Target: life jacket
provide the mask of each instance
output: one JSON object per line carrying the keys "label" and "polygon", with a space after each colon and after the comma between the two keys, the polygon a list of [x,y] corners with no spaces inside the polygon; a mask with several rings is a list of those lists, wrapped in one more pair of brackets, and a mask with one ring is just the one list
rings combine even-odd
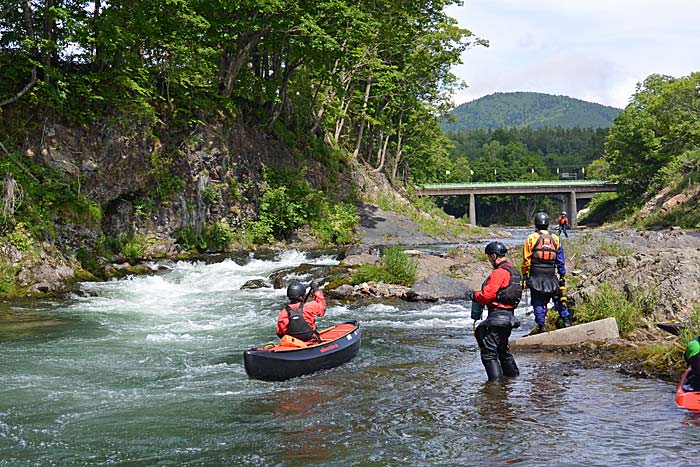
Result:
{"label": "life jacket", "polygon": [[509,271],[510,275],[510,280],[509,285],[505,288],[500,289],[497,293],[496,300],[499,304],[514,308],[519,304],[522,294],[522,282],[520,273],[511,263],[501,263],[500,267]]}
{"label": "life jacket", "polygon": [[[488,305],[489,313],[490,313],[498,309],[503,309],[512,310],[516,308],[521,298],[522,292],[522,281],[520,273],[511,263],[503,262],[496,267],[502,268],[508,271],[510,275],[510,280],[508,285],[497,292],[495,301]],[[482,289],[483,289],[488,279],[482,285]]]}
{"label": "life jacket", "polygon": [[534,246],[532,254],[532,262],[549,262],[554,263],[556,260],[557,247],[552,234],[548,233],[544,234],[539,232],[539,236]]}
{"label": "life jacket", "polygon": [[531,265],[527,282],[529,288],[540,293],[553,295],[559,293],[559,289],[558,280],[556,274],[556,263],[557,245],[555,241],[556,237],[549,233],[543,233],[538,231],[538,237],[535,243],[532,253]]}
{"label": "life jacket", "polygon": [[307,341],[312,339],[316,335],[316,331],[307,323],[303,316],[303,302],[294,311],[289,304],[284,308],[287,311],[289,319],[289,323],[285,334],[294,337],[303,341]]}

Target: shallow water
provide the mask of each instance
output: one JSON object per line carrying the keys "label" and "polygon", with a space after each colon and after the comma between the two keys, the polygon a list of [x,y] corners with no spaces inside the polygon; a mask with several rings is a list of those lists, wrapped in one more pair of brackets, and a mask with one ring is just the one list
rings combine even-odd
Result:
{"label": "shallow water", "polygon": [[[332,303],[320,326],[357,318],[364,329],[359,357],[338,368],[280,383],[248,380],[242,365],[242,349],[274,340],[275,317],[284,303],[284,290],[238,290],[244,282],[302,262],[335,264],[333,256],[308,259],[304,253],[292,251],[271,259],[227,260],[213,264],[180,262],[158,275],[83,285],[83,293],[68,301],[0,308],[0,364],[4,381],[0,389],[0,466],[50,465],[345,466],[557,465],[626,466],[694,466],[700,442],[700,420],[673,405],[675,385],[659,381],[634,379],[609,370],[584,369],[559,356],[544,354],[516,354],[522,376],[500,385],[486,384],[466,304],[417,304],[398,302],[349,306]],[[516,334],[526,333],[532,326],[531,317],[518,310],[523,326]]]}

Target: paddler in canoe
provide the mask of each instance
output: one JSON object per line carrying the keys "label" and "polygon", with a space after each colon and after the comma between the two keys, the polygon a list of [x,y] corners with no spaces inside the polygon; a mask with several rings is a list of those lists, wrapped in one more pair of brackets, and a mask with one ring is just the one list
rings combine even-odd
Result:
{"label": "paddler in canoe", "polygon": [[[326,308],[326,301],[323,293],[315,282],[311,282],[308,294],[304,285],[297,281],[293,281],[288,285],[287,294],[290,303],[281,311],[278,317],[276,333],[279,338],[286,336],[290,336],[296,339],[306,342],[312,341],[314,343],[322,341],[316,328],[316,317],[324,317]],[[314,295],[314,301],[306,302],[310,294]]]}
{"label": "paddler in canoe", "polygon": [[690,371],[683,385],[685,391],[690,392],[700,391],[700,337],[696,337],[687,344],[684,354],[684,358],[686,362],[690,367]]}

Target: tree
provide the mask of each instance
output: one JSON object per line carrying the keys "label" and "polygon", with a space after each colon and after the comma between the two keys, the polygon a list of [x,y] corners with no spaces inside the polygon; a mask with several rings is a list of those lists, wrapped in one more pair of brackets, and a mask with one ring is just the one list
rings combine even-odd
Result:
{"label": "tree", "polygon": [[700,146],[700,96],[697,91],[700,86],[700,73],[696,72],[687,77],[680,78],[658,75],[651,75],[639,86],[630,103],[616,119],[606,140],[606,160],[608,161],[611,180],[619,183],[621,196],[626,203],[635,204],[642,202],[642,195],[649,190],[654,191],[657,187],[654,182],[660,170],[678,155]]}

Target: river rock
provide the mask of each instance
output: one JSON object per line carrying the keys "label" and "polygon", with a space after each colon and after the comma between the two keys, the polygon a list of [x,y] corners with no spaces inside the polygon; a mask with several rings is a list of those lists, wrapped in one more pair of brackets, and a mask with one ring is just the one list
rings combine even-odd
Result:
{"label": "river rock", "polygon": [[67,280],[72,279],[75,275],[74,269],[64,264],[54,265],[47,263],[40,263],[37,267],[30,269],[23,269],[19,274],[17,279],[19,284],[27,287],[28,291],[34,293],[38,292],[45,293],[54,292],[62,290]]}
{"label": "river rock", "polygon": [[443,275],[438,274],[426,278],[417,282],[411,289],[406,292],[406,298],[410,301],[427,301],[450,300],[464,300],[467,294],[471,291],[465,282]]}
{"label": "river rock", "polygon": [[272,284],[269,280],[263,279],[253,279],[244,283],[240,288],[242,290],[251,289],[268,288],[272,288]]}
{"label": "river rock", "polygon": [[270,275],[270,280],[275,289],[286,288],[291,281],[311,282],[313,280],[323,282],[327,279],[333,268],[333,266],[325,265],[316,265],[304,263],[297,267],[284,269],[276,272]]}
{"label": "river rock", "polygon": [[397,285],[372,282],[367,282],[355,286],[349,285],[342,285],[334,289],[329,291],[329,297],[341,299],[375,298],[386,299],[405,299],[408,287]]}
{"label": "river rock", "polygon": [[642,232],[628,231],[610,234],[602,240],[607,243],[618,242],[629,248],[630,252],[622,252],[615,256],[603,251],[591,252],[585,251],[575,259],[575,269],[582,271],[577,277],[578,283],[570,289],[570,297],[573,303],[593,297],[602,284],[607,284],[618,290],[623,291],[627,300],[639,305],[648,317],[653,317],[653,321],[664,321],[670,319],[684,319],[692,312],[694,305],[700,303],[700,288],[696,287],[700,280],[700,239],[675,230],[652,232],[648,231]]}
{"label": "river rock", "polygon": [[376,255],[368,253],[362,253],[360,254],[346,256],[341,263],[343,266],[350,267],[354,267],[359,266],[365,264],[374,264],[378,263],[380,258]]}

